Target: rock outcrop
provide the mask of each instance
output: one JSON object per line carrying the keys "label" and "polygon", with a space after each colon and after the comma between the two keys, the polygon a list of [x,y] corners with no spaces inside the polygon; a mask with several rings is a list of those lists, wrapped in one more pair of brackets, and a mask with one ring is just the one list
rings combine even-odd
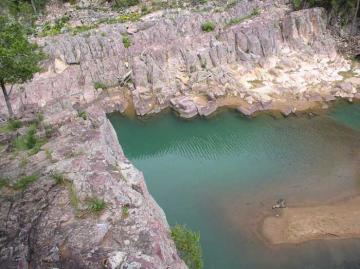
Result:
{"label": "rock outcrop", "polygon": [[[324,9],[316,8],[293,12],[284,1],[257,1],[242,1],[236,5],[222,12],[193,12],[173,10],[156,12],[145,16],[138,22],[108,25],[77,35],[65,34],[57,36],[37,39],[49,56],[48,71],[37,75],[33,81],[18,88],[21,98],[14,94],[12,102],[18,107],[35,103],[43,107],[51,99],[71,96],[71,103],[89,103],[97,99],[105,89],[95,89],[94,84],[99,81],[106,86],[108,92],[119,95],[125,103],[133,103],[138,115],[155,113],[167,107],[172,107],[185,117],[191,117],[197,114],[206,115],[212,112],[219,106],[226,105],[229,98],[233,100],[232,105],[247,113],[260,110],[279,109],[286,113],[304,109],[315,103],[327,102],[329,96],[347,98],[359,98],[359,83],[351,83],[352,90],[346,91],[336,85],[336,81],[345,80],[338,72],[350,71],[351,65],[336,53],[335,43],[326,29],[326,15]],[[213,21],[216,27],[214,32],[204,33],[200,26],[206,21]],[[131,46],[126,49],[122,41],[125,34],[131,41]],[[132,77],[126,85],[121,82],[125,75]],[[360,69],[354,69],[354,76],[360,76]],[[315,100],[312,96],[313,92],[319,95]]]}
{"label": "rock outcrop", "polygon": [[[169,230],[164,213],[149,194],[142,174],[126,159],[118,142],[116,134],[102,109],[96,106],[88,107],[87,112],[87,120],[83,120],[65,100],[51,102],[44,110],[44,127],[51,123],[55,133],[37,154],[29,156],[27,152],[1,152],[1,179],[9,179],[8,186],[0,189],[0,259],[2,268],[165,268],[187,268],[177,254],[175,246],[170,237]],[[98,213],[90,211],[89,204],[94,198],[106,203],[105,209]],[[23,188],[17,188],[21,179],[29,175],[36,175],[37,180]]]}

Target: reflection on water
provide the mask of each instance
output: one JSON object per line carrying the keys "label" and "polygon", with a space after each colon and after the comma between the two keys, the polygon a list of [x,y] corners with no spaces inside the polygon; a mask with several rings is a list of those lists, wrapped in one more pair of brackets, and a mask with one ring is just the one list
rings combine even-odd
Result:
{"label": "reflection on water", "polygon": [[258,221],[265,214],[269,212],[273,202],[280,197],[285,198],[289,204],[310,204],[314,202],[323,202],[343,194],[348,195],[358,193],[360,185],[360,105],[340,105],[325,115],[309,119],[304,117],[281,119],[274,119],[266,114],[253,119],[242,118],[238,113],[224,112],[210,119],[199,119],[188,121],[181,120],[170,114],[161,115],[147,120],[129,120],[117,114],[110,115],[110,119],[119,136],[119,140],[127,157],[144,173],[150,191],[165,212],[170,224],[185,223],[194,230],[200,230],[204,252],[205,268],[281,268],[356,268],[358,263],[360,269],[360,240],[347,240],[315,242],[292,246],[268,247],[258,236],[256,229]]}

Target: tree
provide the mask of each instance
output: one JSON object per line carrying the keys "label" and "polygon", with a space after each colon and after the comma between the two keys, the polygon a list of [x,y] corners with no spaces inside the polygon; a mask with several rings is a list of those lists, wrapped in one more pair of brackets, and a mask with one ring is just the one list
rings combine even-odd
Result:
{"label": "tree", "polygon": [[[34,73],[39,72],[41,69],[38,63],[44,58],[44,54],[40,50],[38,46],[29,42],[25,33],[25,31],[21,24],[4,16],[0,16],[0,84],[8,110],[11,119],[14,115],[10,101],[10,97],[13,85],[19,83],[23,83],[32,78]],[[10,92],[7,90],[6,85],[11,84]]]}

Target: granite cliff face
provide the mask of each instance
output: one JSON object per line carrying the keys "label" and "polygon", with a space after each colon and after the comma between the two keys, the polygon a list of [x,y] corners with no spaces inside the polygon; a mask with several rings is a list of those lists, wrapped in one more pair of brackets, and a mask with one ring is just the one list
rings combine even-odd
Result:
{"label": "granite cliff face", "polygon": [[[187,268],[178,256],[174,244],[170,238],[168,225],[164,213],[149,194],[142,174],[126,159],[118,142],[116,134],[102,109],[96,106],[88,107],[86,120],[79,117],[68,101],[53,101],[43,111],[45,120],[41,125],[52,124],[55,131],[53,135],[37,154],[28,156],[28,152],[12,152],[2,147],[0,168],[1,177],[9,180],[8,186],[1,189],[0,198],[0,260],[3,268],[154,268]],[[93,199],[103,200],[107,207],[99,214],[89,212],[89,202]],[[36,174],[37,181],[20,190],[16,187],[23,177]],[[8,138],[1,134],[2,143]],[[42,133],[39,127],[38,135]]]}
{"label": "granite cliff face", "polygon": [[[9,187],[2,188],[0,198],[0,261],[10,268],[187,268],[178,256],[174,244],[170,238],[165,215],[147,191],[143,176],[124,156],[113,129],[106,118],[105,112],[121,111],[133,106],[138,115],[156,113],[170,106],[183,117],[212,114],[219,106],[233,106],[246,115],[261,110],[278,109],[287,114],[319,104],[325,107],[327,102],[339,97],[350,99],[359,98],[360,70],[353,68],[350,76],[341,76],[338,72],[351,70],[350,63],[336,53],[335,43],[326,28],[326,16],[324,10],[319,8],[292,12],[286,1],[249,1],[245,0],[221,12],[193,12],[182,10],[159,11],[142,17],[140,21],[120,24],[102,25],[95,29],[77,35],[65,34],[37,39],[49,56],[44,72],[38,74],[29,83],[15,86],[11,101],[16,111],[41,110],[44,116],[44,123],[54,127],[55,133],[37,154],[31,156],[25,165],[19,165],[27,153],[13,154],[8,147],[1,147],[0,177],[9,179]],[[107,207],[101,215],[87,213],[87,202],[95,197],[105,200]],[[12,188],[20,178],[35,173],[40,178],[23,191],[17,191]],[[212,20],[216,26],[215,31],[206,33],[201,30],[201,24]],[[60,185],[53,180],[54,173],[63,175],[65,179]],[[0,136],[1,143],[5,144],[18,134]],[[131,46],[125,49],[122,39],[125,35],[131,39]],[[77,116],[79,110],[87,112],[87,121]],[[96,82],[106,85],[105,90],[94,86]],[[5,105],[0,98],[1,113],[5,114]],[[74,208],[74,194],[78,201]]]}
{"label": "granite cliff face", "polygon": [[[349,98],[359,98],[359,78],[343,83],[343,77],[337,73],[350,70],[351,65],[335,52],[335,43],[326,29],[326,15],[324,9],[316,8],[294,12],[282,1],[268,1],[243,1],[225,11],[216,13],[180,11],[161,11],[145,16],[138,22],[100,26],[95,30],[76,35],[67,34],[37,40],[49,55],[48,71],[40,74],[31,82],[17,89],[21,92],[21,98],[16,98],[13,94],[13,101],[19,107],[23,104],[36,104],[42,106],[52,99],[61,97],[70,98],[72,103],[86,104],[95,100],[102,95],[118,96],[117,108],[123,110],[129,103],[133,104],[138,115],[155,113],[167,107],[171,107],[185,117],[191,117],[197,114],[207,115],[215,111],[218,106],[233,105],[246,114],[265,109],[280,109],[287,114],[298,109],[305,109],[315,102],[321,103],[338,97]],[[204,21],[213,21],[216,26],[215,32],[205,33],[200,29]],[[122,39],[124,35],[129,36],[132,45],[125,49]],[[95,82],[100,82],[108,87],[106,92],[94,88]],[[353,74],[359,76],[359,69],[355,69]],[[259,16],[254,10],[262,12]]]}

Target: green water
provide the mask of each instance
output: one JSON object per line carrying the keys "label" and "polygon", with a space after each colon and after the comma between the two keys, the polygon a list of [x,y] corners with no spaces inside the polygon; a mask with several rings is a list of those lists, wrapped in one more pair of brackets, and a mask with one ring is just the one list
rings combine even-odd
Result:
{"label": "green water", "polygon": [[125,154],[144,174],[149,191],[164,210],[170,224],[184,223],[192,229],[200,231],[204,257],[204,269],[227,269],[236,268],[253,269],[360,268],[360,239],[346,240],[316,241],[295,245],[271,246],[264,241],[259,232],[260,221],[265,214],[272,214],[271,205],[279,198],[285,198],[289,205],[301,205],[328,201],[336,197],[360,193],[360,105],[345,105],[341,104],[332,109],[325,115],[312,118],[304,117],[292,117],[284,119],[277,119],[265,114],[252,119],[242,117],[239,113],[227,111],[209,119],[182,120],[170,113],[159,115],[146,120],[131,120],[114,113],[109,117],[117,133]]}

